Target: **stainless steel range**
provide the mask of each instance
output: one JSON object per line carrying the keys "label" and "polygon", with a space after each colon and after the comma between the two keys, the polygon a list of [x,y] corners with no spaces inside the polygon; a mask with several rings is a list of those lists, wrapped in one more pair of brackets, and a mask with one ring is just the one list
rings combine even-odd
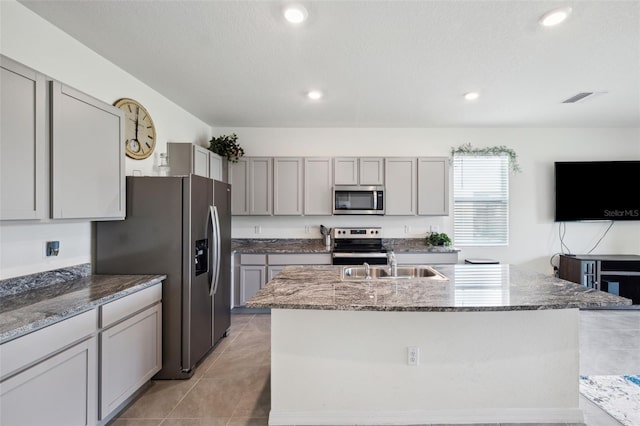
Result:
{"label": "stainless steel range", "polygon": [[369,228],[332,228],[333,238],[332,263],[335,265],[358,265],[366,263],[373,265],[387,265],[387,251],[382,244],[382,230],[379,226]]}

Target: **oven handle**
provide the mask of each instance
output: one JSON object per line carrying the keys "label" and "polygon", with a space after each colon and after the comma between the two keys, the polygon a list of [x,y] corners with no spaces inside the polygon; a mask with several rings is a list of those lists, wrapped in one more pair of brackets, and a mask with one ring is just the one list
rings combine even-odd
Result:
{"label": "oven handle", "polygon": [[331,255],[335,258],[386,258],[388,254],[384,253],[335,253],[335,252]]}

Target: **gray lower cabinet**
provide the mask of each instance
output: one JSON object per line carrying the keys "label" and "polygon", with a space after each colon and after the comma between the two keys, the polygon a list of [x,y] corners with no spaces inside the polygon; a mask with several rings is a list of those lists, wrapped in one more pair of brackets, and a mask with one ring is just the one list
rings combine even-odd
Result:
{"label": "gray lower cabinet", "polygon": [[266,276],[267,268],[266,255],[262,254],[240,254],[239,279],[239,305],[244,306],[248,300],[252,298],[260,289],[264,287],[267,281]]}
{"label": "gray lower cabinet", "polygon": [[46,108],[46,93],[45,77],[31,69],[0,55],[0,220],[41,219],[47,217],[46,200],[47,187],[46,182],[45,152],[46,134],[45,120]]}
{"label": "gray lower cabinet", "polygon": [[97,418],[97,375],[96,308],[4,344],[0,348],[2,355],[2,379],[0,383],[0,424],[10,426],[42,425],[55,426],[74,426],[95,425]]}
{"label": "gray lower cabinet", "polygon": [[416,197],[417,191],[416,162],[416,158],[404,158],[400,157],[396,158],[385,158],[385,215],[416,215],[417,211]]}
{"label": "gray lower cabinet", "polygon": [[449,159],[446,157],[423,157],[418,159],[418,182],[417,186],[418,200],[418,215],[438,215],[440,216],[449,214]]}
{"label": "gray lower cabinet", "polygon": [[[161,286],[154,286],[141,292],[132,300],[125,298],[111,303],[123,303],[127,305],[113,308],[126,312],[137,311],[141,304],[140,297],[147,298],[142,304],[153,304],[141,312],[123,317],[121,311],[112,320],[116,325],[109,325],[100,332],[100,420],[109,419],[112,413],[160,370],[162,366],[161,336],[162,324]],[[103,308],[103,313],[110,306],[106,304]]]}
{"label": "gray lower cabinet", "polygon": [[0,345],[2,360],[0,372],[0,424],[10,426],[68,426],[105,425],[131,400],[133,395],[162,367],[161,336],[161,305],[162,283],[150,287]]}
{"label": "gray lower cabinet", "polygon": [[239,295],[239,306],[245,306],[246,302],[287,266],[294,265],[330,265],[332,262],[330,253],[303,253],[299,254],[239,254],[239,278],[236,283]]}
{"label": "gray lower cabinet", "polygon": [[52,81],[51,86],[52,109],[51,114],[51,161],[52,217],[62,219],[78,219],[107,220],[125,218],[125,137],[124,114],[121,110],[58,82]]}

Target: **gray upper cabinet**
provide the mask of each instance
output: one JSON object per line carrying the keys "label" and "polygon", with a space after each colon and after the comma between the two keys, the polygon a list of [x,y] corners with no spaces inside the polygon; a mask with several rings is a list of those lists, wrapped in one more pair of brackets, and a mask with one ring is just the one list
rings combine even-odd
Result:
{"label": "gray upper cabinet", "polygon": [[221,181],[226,181],[226,178],[223,179],[222,158],[218,155],[201,146],[190,143],[167,142],[167,152],[170,176],[183,176],[193,174]]}
{"label": "gray upper cabinet", "polygon": [[125,140],[124,115],[121,110],[58,82],[51,81],[51,158],[52,218],[107,220],[125,217]]}
{"label": "gray upper cabinet", "polygon": [[273,165],[272,158],[268,157],[254,157],[250,159],[249,168],[249,187],[250,215],[272,215],[273,189]]}
{"label": "gray upper cabinet", "polygon": [[417,210],[416,201],[417,187],[416,164],[416,158],[396,158],[392,157],[385,160],[385,183],[385,215],[416,215]]}
{"label": "gray upper cabinet", "polygon": [[358,159],[354,157],[343,158],[334,158],[334,185],[357,185],[359,176],[358,169]]}
{"label": "gray upper cabinet", "polygon": [[209,177],[209,150],[205,148],[196,145],[192,145],[193,149],[193,174],[205,177]]}
{"label": "gray upper cabinet", "polygon": [[45,158],[46,128],[45,120],[46,108],[46,93],[45,77],[33,70],[0,55],[0,220],[42,219],[48,215],[46,204],[47,195]]}
{"label": "gray upper cabinet", "polygon": [[303,159],[295,157],[279,157],[273,159],[274,178],[273,203],[273,215],[302,215],[303,211]]}
{"label": "gray upper cabinet", "polygon": [[229,168],[229,177],[232,188],[232,203],[231,210],[233,215],[249,215],[249,192],[248,188],[249,182],[249,162],[247,158],[242,158],[236,163],[232,163]]}
{"label": "gray upper cabinet", "polygon": [[224,176],[223,169],[223,160],[221,156],[213,152],[207,150],[209,154],[209,177],[212,179],[226,182],[227,180],[226,176]]}
{"label": "gray upper cabinet", "polygon": [[313,157],[309,157],[304,159],[304,215],[332,215],[333,210],[332,207],[332,162],[331,158]]}
{"label": "gray upper cabinet", "polygon": [[359,185],[385,185],[384,158],[359,158]]}
{"label": "gray upper cabinet", "polygon": [[237,163],[232,163],[229,168],[230,180],[232,187],[232,215],[272,215],[273,189],[273,165],[272,158],[268,157],[245,157],[240,159]]}
{"label": "gray upper cabinet", "polygon": [[418,159],[418,215],[449,215],[449,159],[446,157],[427,157]]}
{"label": "gray upper cabinet", "polygon": [[354,157],[339,157],[334,159],[334,185],[384,185],[384,158],[368,157],[358,158]]}

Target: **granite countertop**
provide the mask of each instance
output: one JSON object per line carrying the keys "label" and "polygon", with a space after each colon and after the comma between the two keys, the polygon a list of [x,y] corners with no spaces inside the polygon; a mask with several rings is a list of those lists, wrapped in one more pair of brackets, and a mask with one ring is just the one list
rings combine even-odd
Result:
{"label": "granite countertop", "polygon": [[247,303],[247,307],[256,308],[373,311],[497,311],[608,307],[630,305],[632,300],[595,290],[567,281],[510,265],[481,265],[457,264],[453,265],[435,265],[434,269],[446,276],[449,281],[435,281],[427,279],[391,279],[363,281],[341,281],[341,266],[289,266],[274,278]]}
{"label": "granite countertop", "polygon": [[0,281],[0,344],[53,324],[70,317],[156,284],[165,279],[166,275],[88,275],[70,272],[68,268],[59,274],[51,274],[49,282],[44,277],[48,274],[35,274],[32,276]]}
{"label": "granite countertop", "polygon": [[427,245],[424,238],[398,238],[396,239],[383,239],[382,243],[388,250],[392,250],[397,253],[407,252],[430,253],[447,253],[458,252],[461,250],[451,246],[431,246]]}
{"label": "granite countertop", "polygon": [[[232,250],[240,253],[251,254],[262,254],[266,253],[285,254],[289,253],[293,254],[300,253],[331,253],[331,248],[326,247],[322,239],[232,239]],[[383,246],[388,249],[398,253],[405,252],[432,253],[444,253],[459,252],[460,250],[453,247],[431,246],[426,245],[424,238],[413,238],[409,239],[382,239]]]}
{"label": "granite countertop", "polygon": [[232,250],[240,253],[249,254],[256,254],[273,253],[277,254],[316,253],[331,253],[331,248],[326,246],[322,239],[232,239]]}

